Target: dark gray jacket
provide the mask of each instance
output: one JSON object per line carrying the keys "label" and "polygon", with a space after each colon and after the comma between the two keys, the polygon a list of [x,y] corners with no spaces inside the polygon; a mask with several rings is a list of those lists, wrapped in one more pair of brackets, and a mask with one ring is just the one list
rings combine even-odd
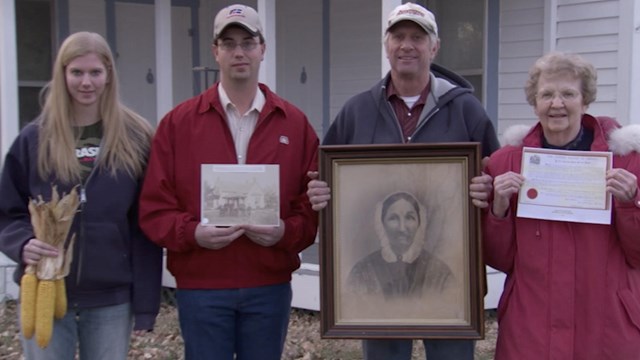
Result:
{"label": "dark gray jacket", "polygon": [[[472,93],[473,87],[462,77],[440,66],[432,64],[431,71],[430,92],[414,133],[411,137],[410,143],[473,142],[480,142],[482,146],[482,157],[487,156],[500,147],[493,125],[481,104]],[[347,101],[337,116],[324,138],[323,145],[367,144],[381,144],[404,143],[401,129],[392,107],[386,98],[386,87],[390,79],[390,73],[369,90],[356,95]]]}

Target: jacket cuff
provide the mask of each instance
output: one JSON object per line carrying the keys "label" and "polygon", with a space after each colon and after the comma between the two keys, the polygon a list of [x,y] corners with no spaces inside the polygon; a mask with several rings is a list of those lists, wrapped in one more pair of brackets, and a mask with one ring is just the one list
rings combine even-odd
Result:
{"label": "jacket cuff", "polygon": [[637,190],[635,198],[631,201],[617,201],[617,206],[621,208],[640,208],[640,190]]}
{"label": "jacket cuff", "polygon": [[195,231],[199,223],[199,222],[195,221],[191,221],[186,224],[184,229],[185,233],[183,235],[186,242],[188,244],[192,247],[195,248],[199,247],[199,246],[195,238]]}
{"label": "jacket cuff", "polygon": [[141,313],[143,314],[134,314],[134,330],[145,330],[152,331],[154,326],[157,314]]}

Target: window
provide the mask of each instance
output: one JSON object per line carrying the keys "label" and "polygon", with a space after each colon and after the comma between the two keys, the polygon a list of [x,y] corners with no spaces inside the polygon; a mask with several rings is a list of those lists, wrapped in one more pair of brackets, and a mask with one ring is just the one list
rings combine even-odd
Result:
{"label": "window", "polygon": [[434,13],[438,24],[439,36],[441,40],[441,47],[435,62],[444,66],[462,76],[473,85],[477,97],[482,101],[484,100],[484,86],[485,74],[484,57],[486,6],[486,1],[472,0],[425,0],[416,2],[426,7]]}
{"label": "window", "polygon": [[18,62],[19,118],[21,128],[36,117],[40,112],[39,93],[42,88],[49,80],[51,76],[52,58],[52,24],[51,17],[52,5],[50,0],[15,0]]}

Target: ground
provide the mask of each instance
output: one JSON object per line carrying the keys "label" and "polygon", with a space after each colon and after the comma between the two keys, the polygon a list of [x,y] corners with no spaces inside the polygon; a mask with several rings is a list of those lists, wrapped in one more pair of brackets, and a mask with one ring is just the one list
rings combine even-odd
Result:
{"label": "ground", "polygon": [[[320,317],[318,312],[297,309],[293,309],[284,353],[283,360],[354,360],[362,358],[359,340],[329,340],[320,338]],[[170,360],[183,359],[182,348],[182,340],[179,333],[176,310],[174,306],[163,302],[154,332],[133,339],[129,359],[147,359]],[[22,359],[16,316],[16,302],[12,300],[0,302],[0,360],[18,360]],[[488,360],[493,358],[497,328],[494,312],[485,312],[485,340],[479,340],[476,345],[476,360]],[[414,348],[413,359],[424,359],[424,353],[421,346],[416,341]]]}

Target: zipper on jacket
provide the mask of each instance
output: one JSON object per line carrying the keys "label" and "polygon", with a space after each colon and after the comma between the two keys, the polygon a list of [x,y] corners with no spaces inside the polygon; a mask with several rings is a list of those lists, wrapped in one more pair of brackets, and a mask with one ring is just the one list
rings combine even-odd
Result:
{"label": "zipper on jacket", "polygon": [[[405,139],[399,120],[391,103],[386,98],[385,100],[384,95],[382,100],[386,105],[388,109],[392,115],[395,122],[396,128],[399,134],[400,134],[400,138],[403,144],[408,143],[410,139],[409,140]],[[387,87],[383,86],[383,94],[387,93],[386,92],[386,88]]]}
{"label": "zipper on jacket", "polygon": [[85,236],[84,215],[84,209],[85,205],[88,201],[86,193],[86,187],[96,170],[94,166],[91,172],[87,178],[84,182],[80,184],[79,226],[80,233],[78,237],[77,235],[76,241],[78,245],[78,258],[77,256],[78,266],[76,276],[76,285],[80,285],[80,281],[82,273],[83,261],[84,246],[83,245]]}
{"label": "zipper on jacket", "polygon": [[425,118],[422,122],[419,121],[418,125],[412,134],[409,138],[410,142],[421,128],[438,112],[439,112],[439,107],[435,106],[431,111]]}

